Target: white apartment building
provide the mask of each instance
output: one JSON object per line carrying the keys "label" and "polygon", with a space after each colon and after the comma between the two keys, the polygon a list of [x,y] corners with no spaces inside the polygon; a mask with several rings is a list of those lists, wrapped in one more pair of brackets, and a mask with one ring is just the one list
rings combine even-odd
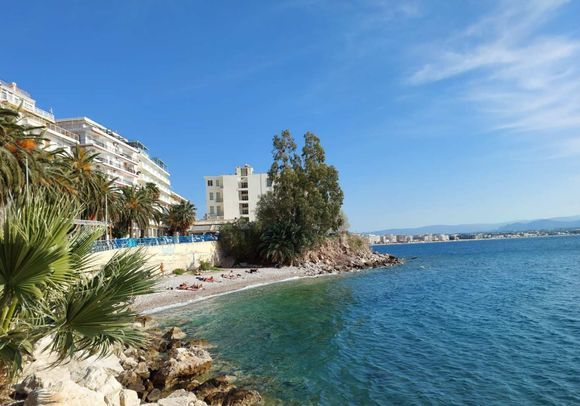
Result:
{"label": "white apartment building", "polygon": [[0,104],[15,109],[20,109],[21,115],[21,123],[26,125],[38,127],[41,126],[45,127],[43,138],[47,139],[45,148],[50,149],[62,148],[66,151],[70,151],[71,147],[79,144],[79,136],[61,127],[56,124],[54,115],[50,112],[41,109],[36,106],[36,102],[29,93],[17,87],[15,82],[9,83],[0,80]]}
{"label": "white apartment building", "polygon": [[151,183],[156,184],[160,191],[160,197],[159,199],[164,206],[168,207],[169,205],[177,203],[175,193],[171,190],[170,177],[166,164],[160,159],[155,157],[151,157],[148,153],[148,149],[139,141],[132,141],[128,143],[138,150],[138,184],[141,186]]}
{"label": "white apartment building", "polygon": [[115,183],[120,186],[135,186],[139,184],[138,180],[139,176],[137,170],[139,163],[139,151],[135,148],[128,144],[128,140],[117,133],[94,121],[86,117],[62,119],[56,121],[59,126],[79,136],[80,145],[90,151],[99,153],[97,169],[108,176],[111,179],[115,179]]}
{"label": "white apartment building", "polygon": [[206,219],[223,220],[229,221],[241,218],[246,218],[253,222],[256,218],[256,210],[257,204],[261,196],[272,190],[272,184],[266,173],[254,173],[253,168],[247,164],[240,167],[236,167],[234,175],[208,176],[205,177],[206,193]]}

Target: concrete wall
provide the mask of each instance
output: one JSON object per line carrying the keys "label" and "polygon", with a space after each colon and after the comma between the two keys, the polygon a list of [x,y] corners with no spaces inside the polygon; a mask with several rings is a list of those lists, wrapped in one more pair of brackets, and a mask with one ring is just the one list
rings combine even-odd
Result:
{"label": "concrete wall", "polygon": [[121,251],[142,249],[145,255],[149,257],[148,263],[157,266],[163,265],[163,272],[169,272],[178,268],[187,269],[191,267],[198,267],[201,261],[208,261],[215,265],[219,264],[222,258],[217,241],[210,241],[208,242],[201,242],[177,244],[122,249],[99,252],[94,254],[97,266],[103,266],[117,253]]}

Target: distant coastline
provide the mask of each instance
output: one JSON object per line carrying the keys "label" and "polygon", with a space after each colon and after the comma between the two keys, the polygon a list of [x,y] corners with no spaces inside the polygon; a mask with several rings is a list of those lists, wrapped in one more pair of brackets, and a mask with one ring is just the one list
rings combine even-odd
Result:
{"label": "distant coastline", "polygon": [[547,238],[570,237],[576,237],[580,236],[580,233],[568,233],[564,234],[551,234],[533,235],[506,237],[473,238],[471,239],[460,239],[440,241],[414,241],[406,242],[384,243],[374,243],[370,246],[384,246],[403,245],[426,244],[450,243],[463,242],[487,241],[490,240],[507,240],[524,239]]}

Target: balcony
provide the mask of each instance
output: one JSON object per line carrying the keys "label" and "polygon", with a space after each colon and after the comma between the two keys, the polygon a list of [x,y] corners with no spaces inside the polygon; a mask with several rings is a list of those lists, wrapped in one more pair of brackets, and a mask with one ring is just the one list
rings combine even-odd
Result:
{"label": "balcony", "polygon": [[80,137],[76,134],[63,128],[57,126],[51,123],[46,123],[45,126],[50,130],[64,136],[72,139],[78,142],[80,142]]}
{"label": "balcony", "polygon": [[100,163],[119,169],[132,174],[136,176],[138,174],[137,173],[134,169],[122,166],[122,165],[106,158],[101,157],[97,157],[95,160]]}

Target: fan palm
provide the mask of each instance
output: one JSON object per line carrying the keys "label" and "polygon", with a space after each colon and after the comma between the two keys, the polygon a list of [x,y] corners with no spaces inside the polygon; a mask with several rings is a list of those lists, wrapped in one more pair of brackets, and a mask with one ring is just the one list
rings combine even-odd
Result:
{"label": "fan palm", "polygon": [[194,222],[196,214],[196,209],[192,202],[184,200],[177,204],[171,205],[167,211],[166,215],[164,216],[164,220],[173,235],[176,231],[184,235]]}
{"label": "fan palm", "polygon": [[266,228],[261,237],[260,251],[265,259],[270,262],[277,265],[284,265],[292,263],[293,259],[299,254],[300,240],[300,229],[296,224],[290,223],[275,223]]}
{"label": "fan palm", "polygon": [[152,292],[155,281],[152,268],[146,266],[141,252],[129,252],[117,254],[99,272],[93,267],[90,252],[93,243],[102,233],[102,229],[90,228],[73,228],[73,220],[80,212],[74,202],[64,197],[53,198],[46,194],[37,193],[32,196],[22,197],[8,205],[0,222],[0,300],[2,310],[0,317],[0,368],[11,374],[18,371],[38,340],[47,336],[53,337],[50,348],[61,362],[73,356],[106,355],[115,344],[132,345],[142,343],[144,337],[132,327],[135,315],[129,306],[133,296]]}

